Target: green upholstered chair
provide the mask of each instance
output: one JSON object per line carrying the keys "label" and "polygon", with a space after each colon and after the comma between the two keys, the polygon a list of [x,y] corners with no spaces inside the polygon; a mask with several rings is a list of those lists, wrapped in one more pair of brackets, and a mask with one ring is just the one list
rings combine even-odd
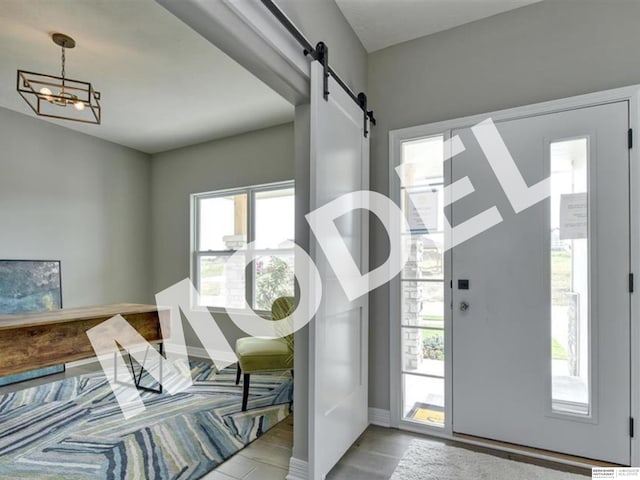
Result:
{"label": "green upholstered chair", "polygon": [[[250,377],[251,373],[289,370],[293,370],[293,334],[285,337],[272,339],[252,337],[239,338],[236,343],[236,354],[238,358],[238,363],[236,379],[236,385],[238,385],[243,372],[243,389],[242,410],[246,412],[249,392]],[[295,310],[295,301],[293,297],[279,297],[272,303],[271,314],[271,320],[280,320],[289,316]]]}

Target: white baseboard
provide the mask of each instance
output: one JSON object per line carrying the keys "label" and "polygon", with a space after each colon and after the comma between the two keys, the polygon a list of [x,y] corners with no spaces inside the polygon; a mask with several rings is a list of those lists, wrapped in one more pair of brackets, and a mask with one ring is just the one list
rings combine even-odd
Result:
{"label": "white baseboard", "polygon": [[388,428],[391,426],[390,411],[381,409],[373,408],[368,408],[368,415],[370,424]]}
{"label": "white baseboard", "polygon": [[286,477],[286,480],[309,480],[309,466],[308,462],[291,457],[289,465],[289,472]]}

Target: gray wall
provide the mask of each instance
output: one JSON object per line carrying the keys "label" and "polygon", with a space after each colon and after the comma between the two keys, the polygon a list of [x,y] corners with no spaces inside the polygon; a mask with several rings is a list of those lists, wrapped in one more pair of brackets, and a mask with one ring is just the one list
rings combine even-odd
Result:
{"label": "gray wall", "polygon": [[[388,134],[390,130],[628,85],[640,83],[640,62],[636,61],[640,42],[640,2],[633,0],[594,1],[547,0],[543,2],[379,51],[369,55],[369,97],[379,122],[372,135],[371,160],[371,189],[388,194]],[[372,316],[370,344],[370,406],[383,409],[389,409],[389,333],[388,310],[389,292],[386,286],[375,291],[370,301]],[[385,260],[388,247],[384,233],[378,230],[373,232],[371,256],[372,266]]]}
{"label": "gray wall", "polygon": [[[127,302],[154,303],[156,293],[189,276],[190,254],[190,194],[215,190],[294,179],[294,141],[293,124],[287,124],[151,156],[0,107],[0,259],[60,259],[62,263],[64,307],[69,307]],[[215,314],[232,346],[238,336],[246,336],[225,315]],[[187,325],[187,341],[189,345],[201,345]]]}
{"label": "gray wall", "polygon": [[64,307],[71,307],[126,302],[145,303],[151,300],[150,278],[149,225],[150,206],[149,195],[150,159],[148,155],[54,125],[36,118],[0,108],[0,259],[54,259],[62,261]]}
{"label": "gray wall", "polygon": [[[152,156],[151,178],[152,220],[151,224],[153,272],[153,291],[157,293],[188,277],[190,273],[190,194],[294,179],[294,136],[292,123],[274,127],[158,154]],[[239,336],[246,336],[224,314],[214,314],[232,347]],[[201,346],[193,333],[187,326],[185,334],[188,345]]]}

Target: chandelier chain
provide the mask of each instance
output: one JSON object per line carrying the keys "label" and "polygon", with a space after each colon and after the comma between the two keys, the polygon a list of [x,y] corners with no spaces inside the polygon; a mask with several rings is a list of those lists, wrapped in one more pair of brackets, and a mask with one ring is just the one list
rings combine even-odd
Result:
{"label": "chandelier chain", "polygon": [[66,59],[65,52],[65,48],[63,45],[61,49],[62,50],[61,57],[62,70],[61,75],[64,80],[65,77],[65,63]]}

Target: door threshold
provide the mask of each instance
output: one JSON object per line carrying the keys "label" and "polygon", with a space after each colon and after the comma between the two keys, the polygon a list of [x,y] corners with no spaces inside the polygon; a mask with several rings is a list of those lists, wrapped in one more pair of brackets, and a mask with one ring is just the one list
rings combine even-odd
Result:
{"label": "door threshold", "polygon": [[508,459],[554,469],[591,476],[591,469],[596,467],[611,468],[624,467],[622,465],[581,457],[510,443],[459,433],[453,433],[452,438],[460,447],[464,447],[481,452],[500,456]]}

